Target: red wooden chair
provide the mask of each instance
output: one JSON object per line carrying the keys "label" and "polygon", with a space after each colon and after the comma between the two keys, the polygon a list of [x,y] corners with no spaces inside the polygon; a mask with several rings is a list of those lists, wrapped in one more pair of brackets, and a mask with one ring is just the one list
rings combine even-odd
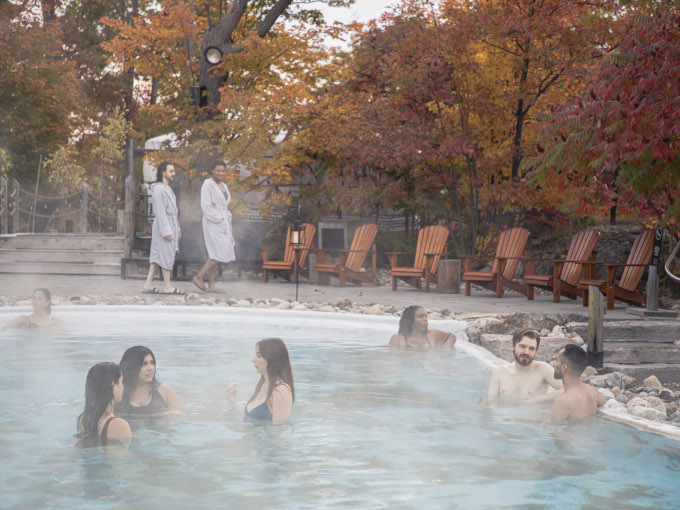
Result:
{"label": "red wooden chair", "polygon": [[465,283],[465,296],[470,296],[472,282],[496,292],[496,297],[502,298],[504,287],[510,288],[527,296],[527,286],[513,279],[519,262],[524,253],[529,236],[529,231],[523,228],[512,228],[502,232],[498,242],[494,263],[491,271],[472,271],[472,259],[481,257],[470,255],[462,255],[464,266],[462,279]]}
{"label": "red wooden chair", "polygon": [[[279,261],[269,260],[269,251],[266,247],[260,249],[263,262],[264,276],[264,282],[268,283],[268,272],[273,271],[273,272],[282,273],[285,278],[290,280],[291,272],[296,283],[298,280],[298,273],[309,278],[309,271],[304,265],[312,243],[316,230],[315,226],[304,222],[304,245],[299,248],[295,248],[290,245],[290,227],[288,228],[286,238],[286,243],[283,261]],[[298,265],[294,263],[296,250],[298,250]]]}
{"label": "red wooden chair", "polygon": [[542,275],[534,274],[534,262],[542,259],[529,258],[525,259],[525,274],[522,281],[527,285],[527,298],[533,300],[535,286],[552,290],[553,294],[553,302],[559,303],[561,294],[574,299],[579,295],[583,295],[583,290],[579,289],[577,285],[584,271],[583,266],[586,265],[586,279],[591,277],[592,265],[584,263],[597,260],[594,249],[601,233],[593,229],[579,232],[573,236],[568,252],[565,259],[548,260],[553,264],[553,275]]}
{"label": "red wooden chair", "polygon": [[438,262],[441,256],[447,254],[444,252],[449,232],[445,226],[430,226],[422,228],[419,232],[413,267],[398,266],[398,255],[405,254],[413,254],[413,252],[386,252],[391,265],[392,290],[397,291],[397,277],[420,289],[420,279],[425,278],[425,292],[429,292],[430,282],[438,283],[436,274]]}
{"label": "red wooden chair", "polygon": [[[606,280],[588,279],[582,279],[577,287],[584,290],[583,299],[583,305],[588,306],[588,287],[591,285],[595,286],[606,295],[606,306],[609,310],[613,309],[615,299],[638,305],[646,305],[647,298],[646,293],[637,290],[640,281],[645,269],[649,265],[652,255],[654,239],[654,231],[648,230],[638,235],[635,239],[626,263],[619,263],[597,262],[598,266],[606,267]],[[623,271],[617,284],[615,281],[615,276],[617,269],[622,267]]]}
{"label": "red wooden chair", "polygon": [[[313,269],[320,272],[328,273],[339,278],[339,286],[344,287],[347,278],[360,285],[363,282],[375,285],[380,285],[376,275],[376,249],[374,240],[378,231],[377,224],[368,224],[362,226],[356,231],[351,245],[350,250],[317,250],[318,256],[318,262]],[[340,252],[340,259],[339,264],[324,262],[325,252]],[[372,258],[371,273],[360,272],[368,253],[372,253]]]}

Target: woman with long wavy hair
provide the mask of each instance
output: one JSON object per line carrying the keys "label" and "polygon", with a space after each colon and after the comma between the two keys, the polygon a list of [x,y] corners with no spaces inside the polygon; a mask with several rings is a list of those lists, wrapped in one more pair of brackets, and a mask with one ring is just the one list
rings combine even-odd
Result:
{"label": "woman with long wavy hair", "polygon": [[104,362],[94,365],[88,372],[85,387],[85,404],[84,409],[77,419],[77,436],[85,441],[79,442],[79,446],[106,446],[110,439],[118,439],[129,438],[132,434],[128,423],[124,420],[115,416],[114,411],[114,402],[121,400],[123,393],[123,378],[121,369],[116,363]]}
{"label": "woman with long wavy hair", "polygon": [[452,333],[442,331],[428,328],[428,319],[427,312],[420,305],[406,307],[403,312],[399,324],[399,331],[391,337],[389,344],[391,348],[428,350],[436,347],[451,348],[456,340],[456,336]]}
{"label": "woman with long wavy hair", "polygon": [[116,413],[126,416],[141,415],[152,415],[162,413],[170,407],[179,406],[179,400],[175,392],[169,385],[160,383],[157,378],[156,365],[156,359],[152,351],[144,346],[135,346],[126,350],[121,359],[120,364],[122,371],[125,388],[122,400],[116,406]]}
{"label": "woman with long wavy hair", "polygon": [[[255,356],[252,361],[256,370],[261,376],[252,395],[243,408],[245,417],[252,419],[279,423],[289,421],[295,396],[295,392],[292,371],[288,351],[284,342],[279,338],[268,338],[260,341],[256,344]],[[238,387],[236,383],[231,383],[227,390],[227,395],[230,402],[236,406],[240,406],[237,399]]]}

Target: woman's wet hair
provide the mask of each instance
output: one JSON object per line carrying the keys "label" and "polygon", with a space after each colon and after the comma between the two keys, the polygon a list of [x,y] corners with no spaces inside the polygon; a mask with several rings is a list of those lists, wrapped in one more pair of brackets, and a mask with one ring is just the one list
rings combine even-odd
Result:
{"label": "woman's wet hair", "polygon": [[409,338],[412,332],[415,315],[417,310],[423,308],[417,305],[413,305],[405,308],[400,319],[399,324],[399,329],[398,333],[402,335],[405,339]]}
{"label": "woman's wet hair", "polygon": [[48,315],[51,315],[51,295],[50,291],[46,288],[36,288],[33,292],[34,295],[37,292],[42,292],[45,297],[47,301],[47,305],[45,309],[45,313]]}
{"label": "woman's wet hair", "polygon": [[[143,365],[144,359],[147,355],[151,355],[155,366],[156,366],[156,360],[152,351],[148,348],[144,346],[135,346],[126,350],[123,355],[120,362],[120,367],[123,373],[124,391],[122,400],[125,402],[129,401],[129,396],[135,389],[138,383],[140,370]],[[152,391],[158,387],[159,384],[156,371],[151,382]]]}
{"label": "woman's wet hair", "polygon": [[108,407],[114,400],[113,385],[119,381],[122,375],[121,369],[117,364],[110,362],[102,362],[95,365],[89,370],[86,378],[85,391],[85,404],[83,413],[80,414],[77,420],[78,437],[87,438],[98,438],[98,425],[101,418],[106,411]]}
{"label": "woman's wet hair", "polygon": [[165,161],[161,163],[160,163],[157,169],[157,175],[156,182],[158,183],[162,183],[163,175],[163,174],[172,163]]}
{"label": "woman's wet hair", "polygon": [[[267,362],[267,371],[269,383],[269,387],[267,393],[266,402],[271,403],[271,397],[274,389],[280,383],[285,383],[290,389],[293,402],[295,399],[295,392],[291,365],[288,352],[285,343],[279,338],[267,338],[260,341],[256,344],[260,354]],[[262,376],[248,402],[252,401],[258,393],[265,381],[264,376]]]}

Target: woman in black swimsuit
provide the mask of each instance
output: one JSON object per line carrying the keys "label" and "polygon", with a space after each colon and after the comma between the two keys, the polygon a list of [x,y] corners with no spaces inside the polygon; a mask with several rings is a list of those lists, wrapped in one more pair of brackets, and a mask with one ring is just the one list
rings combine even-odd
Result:
{"label": "woman in black swimsuit", "polygon": [[29,329],[44,329],[57,330],[61,329],[61,322],[57,319],[51,316],[51,294],[49,290],[45,288],[38,288],[33,291],[32,298],[33,313],[29,315],[20,316],[1,328],[0,329],[4,329],[20,327],[25,327]]}
{"label": "woman in black swimsuit", "polygon": [[122,415],[150,415],[162,413],[170,407],[175,407],[179,405],[179,400],[174,390],[166,384],[159,384],[156,373],[156,360],[151,350],[143,346],[135,346],[126,350],[120,362],[125,388],[122,401],[116,404],[116,413]]}
{"label": "woman in black swimsuit", "polygon": [[410,306],[404,309],[399,324],[399,331],[391,337],[388,347],[406,349],[415,349],[428,350],[437,346],[447,348],[451,348],[456,340],[455,334],[428,328],[428,318],[427,313],[421,306]]}
{"label": "woman in black swimsuit", "polygon": [[121,400],[123,393],[123,380],[121,368],[114,363],[106,362],[94,365],[87,374],[85,389],[85,405],[83,413],[77,418],[77,437],[81,438],[77,445],[78,447],[97,446],[104,446],[111,444],[110,439],[120,439],[132,437],[131,431],[128,422],[114,415],[114,402]]}
{"label": "woman in black swimsuit", "polygon": [[[284,342],[278,338],[269,338],[259,341],[256,345],[256,352],[252,361],[256,370],[261,376],[255,390],[243,409],[246,418],[268,421],[275,423],[286,422],[290,417],[295,394],[292,371],[288,352]],[[237,383],[230,383],[227,392],[228,399],[234,406],[241,407],[237,399],[238,387]]]}

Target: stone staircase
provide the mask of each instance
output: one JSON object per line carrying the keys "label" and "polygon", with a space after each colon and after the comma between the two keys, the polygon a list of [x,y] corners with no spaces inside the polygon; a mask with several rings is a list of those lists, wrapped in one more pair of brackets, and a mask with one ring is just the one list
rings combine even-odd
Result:
{"label": "stone staircase", "polygon": [[0,235],[0,274],[41,274],[64,275],[98,275],[119,276],[124,243],[124,237],[72,234],[13,234],[9,235]]}
{"label": "stone staircase", "polygon": [[[680,320],[643,320],[609,321],[605,320],[603,332],[604,364],[605,368],[624,373],[641,380],[651,375],[655,375],[663,382],[680,382]],[[569,330],[576,332],[587,342],[588,334],[588,323],[567,323]]]}

